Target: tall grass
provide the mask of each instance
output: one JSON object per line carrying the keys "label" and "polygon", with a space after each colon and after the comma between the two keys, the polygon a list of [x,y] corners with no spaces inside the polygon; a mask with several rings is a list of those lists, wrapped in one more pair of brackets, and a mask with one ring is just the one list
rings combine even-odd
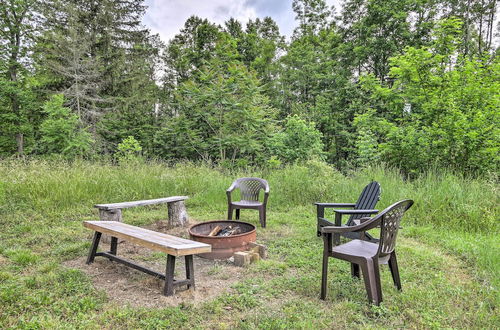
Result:
{"label": "tall grass", "polygon": [[15,213],[38,214],[57,217],[67,215],[87,214],[93,211],[92,204],[155,198],[177,195],[189,195],[188,205],[199,207],[224,214],[226,207],[225,191],[235,178],[245,176],[257,176],[266,178],[272,186],[268,208],[281,211],[300,206],[310,206],[312,218],[314,213],[313,203],[319,201],[354,202],[365,184],[372,180],[380,181],[382,188],[382,196],[377,208],[382,209],[396,201],[407,198],[415,200],[415,204],[405,220],[420,225],[429,225],[469,232],[498,233],[499,197],[498,185],[493,180],[466,178],[445,170],[429,172],[412,181],[405,181],[397,170],[380,166],[366,169],[345,176],[324,163],[311,161],[303,165],[295,165],[271,171],[266,169],[230,172],[201,164],[181,163],[172,166],[159,162],[140,163],[117,166],[106,163],[80,161],[70,162],[35,160],[8,160],[0,162],[0,212],[4,214]]}

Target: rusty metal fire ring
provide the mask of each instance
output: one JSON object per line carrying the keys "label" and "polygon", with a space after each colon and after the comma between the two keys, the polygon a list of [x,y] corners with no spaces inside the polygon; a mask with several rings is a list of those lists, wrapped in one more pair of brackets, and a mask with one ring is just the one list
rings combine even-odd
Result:
{"label": "rusty metal fire ring", "polygon": [[[212,245],[212,252],[208,253],[198,254],[200,256],[209,259],[226,259],[231,257],[236,252],[248,250],[248,244],[256,241],[256,227],[250,223],[228,220],[215,220],[192,225],[189,229],[190,238],[195,241],[206,243]],[[237,225],[242,229],[243,233],[224,237],[216,236],[208,236],[208,233],[217,226],[227,226],[229,225]]]}

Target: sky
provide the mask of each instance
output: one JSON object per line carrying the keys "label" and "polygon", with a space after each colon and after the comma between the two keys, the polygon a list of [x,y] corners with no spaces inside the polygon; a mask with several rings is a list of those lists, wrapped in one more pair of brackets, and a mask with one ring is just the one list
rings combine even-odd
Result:
{"label": "sky", "polygon": [[[185,21],[191,16],[194,15],[207,19],[211,22],[222,25],[227,20],[232,17],[242,22],[244,27],[248,19],[262,18],[268,16],[272,17],[277,23],[280,29],[281,34],[290,37],[296,25],[295,18],[295,14],[292,9],[292,0],[146,0],[145,4],[148,8],[143,19],[143,24],[150,29],[152,33],[158,33],[163,42],[167,42],[175,36],[184,25]],[[335,6],[338,13],[339,11],[339,0],[325,0],[329,6]]]}

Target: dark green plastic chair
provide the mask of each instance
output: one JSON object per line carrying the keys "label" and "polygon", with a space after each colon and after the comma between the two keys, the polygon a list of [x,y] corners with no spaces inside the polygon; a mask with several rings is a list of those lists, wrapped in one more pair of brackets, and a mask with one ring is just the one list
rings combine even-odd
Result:
{"label": "dark green plastic chair", "polygon": [[[365,186],[356,203],[314,203],[317,207],[317,236],[321,237],[321,228],[325,226],[342,226],[342,215],[350,215],[346,225],[350,226],[354,225],[356,220],[368,217],[379,212],[374,208],[380,199],[381,189],[380,184],[374,181]],[[350,209],[334,209],[335,217],[334,223],[325,218],[325,208],[352,208]],[[352,239],[357,239],[361,238],[359,233],[348,232],[340,234],[343,236]],[[370,235],[366,233],[365,240],[374,241],[378,241]],[[340,235],[336,234],[333,238],[338,245],[340,242]]]}
{"label": "dark green plastic chair", "polygon": [[[395,249],[395,245],[401,219],[404,214],[413,204],[413,200],[402,200],[390,206],[377,215],[372,218],[366,218],[355,221],[359,223],[352,226],[326,226],[321,228],[321,232],[324,242],[322,275],[321,294],[321,299],[326,299],[327,287],[328,263],[328,258],[335,258],[347,261],[351,263],[351,273],[353,277],[360,278],[360,268],[362,272],[369,302],[378,305],[382,302],[382,295],[379,264],[388,264],[391,272],[394,283],[398,290],[402,290]],[[378,243],[374,243],[359,239],[355,239],[338,246],[332,246],[332,235],[353,232],[363,235],[366,231],[380,226],[380,238]]]}

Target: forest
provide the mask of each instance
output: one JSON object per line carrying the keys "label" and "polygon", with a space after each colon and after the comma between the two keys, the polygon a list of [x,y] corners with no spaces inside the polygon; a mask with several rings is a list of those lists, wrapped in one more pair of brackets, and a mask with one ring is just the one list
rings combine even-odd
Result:
{"label": "forest", "polygon": [[3,0],[0,5],[0,157],[28,155],[47,157],[121,160],[130,158],[159,159],[174,163],[181,160],[209,162],[227,168],[254,166],[274,168],[311,159],[324,160],[341,171],[382,163],[398,168],[406,175],[416,175],[434,167],[444,167],[475,175],[494,173],[499,167],[500,120],[497,4],[495,0],[345,0],[337,10],[328,7],[324,0],[293,0],[297,27],[287,41],[271,16],[243,22],[230,18],[222,26],[192,15],[172,40],[161,40],[140,23],[146,9],[142,0],[99,0],[87,1],[65,0]]}

